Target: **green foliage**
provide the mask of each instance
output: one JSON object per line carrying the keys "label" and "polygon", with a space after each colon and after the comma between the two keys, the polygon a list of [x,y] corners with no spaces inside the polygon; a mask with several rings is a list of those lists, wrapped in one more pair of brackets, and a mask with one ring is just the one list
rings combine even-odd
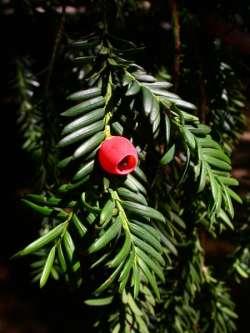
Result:
{"label": "green foliage", "polygon": [[[235,326],[234,322],[237,317],[234,311],[234,305],[229,296],[228,291],[225,287],[223,283],[213,280],[208,284],[204,286],[204,291],[207,308],[207,310],[205,306],[204,313],[202,313],[201,316],[205,315],[205,317],[200,320],[204,322],[204,327],[202,331],[205,332],[232,332],[236,330],[236,326]],[[209,312],[209,316],[210,314],[211,321],[207,321],[207,316]]]}
{"label": "green foliage", "polygon": [[[32,255],[39,258],[32,263],[33,281],[39,281],[41,289],[50,279],[63,279],[69,284],[83,292],[82,299],[87,306],[104,308],[103,314],[96,316],[93,326],[96,332],[129,332],[140,333],[155,332],[192,333],[199,332],[228,333],[234,330],[236,316],[230,295],[223,281],[217,278],[216,271],[207,266],[205,254],[200,241],[200,232],[205,230],[215,237],[225,230],[230,233],[234,228],[234,201],[241,203],[241,197],[231,188],[239,184],[231,175],[231,160],[227,153],[232,147],[242,127],[241,104],[236,87],[226,89],[227,78],[232,74],[231,68],[224,64],[220,69],[222,90],[211,102],[207,126],[199,120],[197,107],[172,91],[172,84],[166,75],[154,75],[154,69],[147,70],[132,59],[142,48],[129,41],[116,36],[107,27],[107,16],[114,7],[117,17],[121,17],[123,8],[128,12],[137,8],[132,1],[128,6],[124,1],[104,2],[103,17],[95,33],[75,40],[69,38],[62,67],[67,65],[70,58],[70,79],[59,92],[60,104],[52,94],[48,97],[49,79],[47,85],[45,101],[49,103],[50,107],[44,108],[41,116],[43,127],[42,141],[39,147],[43,156],[51,156],[51,146],[56,152],[53,162],[58,178],[43,184],[42,194],[29,194],[22,201],[42,218],[42,229],[39,237],[16,254],[20,256]],[[103,141],[113,135],[121,135],[128,138],[136,147],[139,158],[139,164],[134,172],[126,176],[109,175],[100,168],[97,157],[98,150]],[[28,114],[31,103],[27,92],[31,83],[22,67],[19,84],[22,89],[21,100],[21,114]],[[249,249],[247,245],[240,257],[234,257],[233,267],[243,278],[248,276],[247,261]],[[31,118],[23,117],[26,130],[24,136],[30,146],[34,138],[29,119],[34,119],[34,113]],[[220,109],[231,112],[234,134],[224,128],[227,123],[219,113]],[[56,107],[52,113],[51,100],[55,101]],[[60,136],[55,147],[55,141],[60,130]],[[225,101],[221,105],[217,100],[221,98]],[[99,6],[96,13],[102,14]]]}
{"label": "green foliage", "polygon": [[19,106],[17,122],[24,140],[22,148],[34,154],[40,154],[41,139],[42,135],[41,122],[41,116],[38,103],[37,104],[35,96],[40,85],[39,83],[30,70],[31,65],[28,60],[22,59],[17,61],[16,67],[17,71],[16,76],[16,88],[17,92],[16,94],[18,101]]}
{"label": "green foliage", "polygon": [[244,128],[245,122],[245,118],[243,112],[245,105],[246,99],[244,95],[244,89],[241,81],[237,77],[232,69],[228,64],[221,62],[218,71],[218,84],[217,95],[210,100],[210,109],[209,122],[212,129],[213,137],[224,147],[227,152],[231,153],[238,140],[240,134]]}
{"label": "green foliage", "polygon": [[243,196],[243,202],[237,221],[237,232],[234,239],[236,246],[235,251],[227,257],[227,263],[228,273],[230,277],[234,277],[235,281],[239,283],[243,280],[249,278],[250,274],[249,264],[250,262],[250,249],[249,226],[249,221],[250,201],[250,197],[248,192],[247,194]]}

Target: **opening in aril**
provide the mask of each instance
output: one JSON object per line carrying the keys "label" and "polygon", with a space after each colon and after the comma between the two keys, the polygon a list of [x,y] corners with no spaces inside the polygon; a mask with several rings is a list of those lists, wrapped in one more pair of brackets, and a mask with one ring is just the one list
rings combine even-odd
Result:
{"label": "opening in aril", "polygon": [[126,171],[130,169],[134,168],[136,162],[134,156],[130,155],[128,155],[122,159],[118,164],[118,169],[121,171]]}

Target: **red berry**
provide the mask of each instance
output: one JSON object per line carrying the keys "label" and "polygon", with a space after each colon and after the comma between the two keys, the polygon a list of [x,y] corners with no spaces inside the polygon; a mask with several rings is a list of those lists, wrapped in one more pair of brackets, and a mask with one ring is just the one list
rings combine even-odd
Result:
{"label": "red berry", "polygon": [[106,139],[102,144],[99,149],[98,156],[99,162],[102,168],[108,173],[118,175],[125,175],[134,171],[137,165],[138,161],[138,157],[137,152],[135,148],[131,142],[127,138],[120,136],[112,136]]}

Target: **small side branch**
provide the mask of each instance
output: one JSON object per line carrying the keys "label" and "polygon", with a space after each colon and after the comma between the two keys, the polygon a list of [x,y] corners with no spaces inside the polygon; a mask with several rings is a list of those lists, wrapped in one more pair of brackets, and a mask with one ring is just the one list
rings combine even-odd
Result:
{"label": "small side branch", "polygon": [[180,24],[179,13],[178,9],[177,0],[169,0],[169,6],[171,11],[172,17],[172,21],[174,38],[174,42],[175,58],[173,72],[174,83],[175,91],[179,90],[178,89],[179,81],[180,70],[181,60],[181,49],[180,28]]}

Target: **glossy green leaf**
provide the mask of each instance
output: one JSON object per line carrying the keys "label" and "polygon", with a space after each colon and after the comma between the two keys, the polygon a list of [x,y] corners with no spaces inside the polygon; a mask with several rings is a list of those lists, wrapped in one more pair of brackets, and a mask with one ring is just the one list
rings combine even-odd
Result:
{"label": "glossy green leaf", "polygon": [[62,223],[57,226],[41,237],[35,241],[30,244],[22,250],[17,253],[17,255],[24,256],[35,252],[43,247],[53,241],[61,235],[66,225],[65,223]]}
{"label": "glossy green leaf", "polygon": [[219,145],[218,145],[209,135],[204,138],[199,138],[199,144],[204,148],[211,148],[215,149],[217,147],[219,149],[221,149]]}
{"label": "glossy green leaf", "polygon": [[229,164],[231,163],[231,161],[229,157],[220,149],[207,148],[203,148],[202,151],[202,152],[204,155],[208,155],[212,157],[216,158],[225,162]]}
{"label": "glossy green leaf", "polygon": [[238,318],[238,316],[235,312],[231,311],[228,307],[221,307],[222,312],[226,313],[229,317],[237,319],[235,318]]}
{"label": "glossy green leaf", "polygon": [[89,139],[87,140],[74,151],[73,158],[76,159],[82,157],[91,151],[98,146],[104,140],[105,136],[104,132],[102,131],[94,135]]}
{"label": "glossy green leaf", "polygon": [[223,222],[231,229],[232,229],[233,231],[234,227],[226,213],[221,209],[218,215],[218,217],[220,217]]}
{"label": "glossy green leaf", "polygon": [[140,290],[140,272],[138,268],[137,262],[135,262],[133,266],[132,282],[133,286],[133,292],[134,298],[137,298],[138,295]]}
{"label": "glossy green leaf", "polygon": [[86,176],[93,171],[95,162],[96,161],[92,160],[90,161],[80,168],[73,177],[72,180],[75,181],[73,182],[78,181]]}
{"label": "glossy green leaf", "polygon": [[165,263],[165,262],[160,252],[156,250],[150,245],[136,236],[133,236],[133,240],[136,246],[143,250],[143,251],[148,253],[153,258],[161,264],[159,265],[164,265]]}
{"label": "glossy green leaf", "polygon": [[163,156],[160,161],[161,166],[162,165],[166,165],[172,161],[175,155],[175,144],[173,144],[170,148]]}
{"label": "glossy green leaf", "polygon": [[113,215],[113,210],[115,207],[115,203],[112,201],[114,200],[108,199],[101,211],[100,218],[100,223],[102,224],[108,221],[110,221]]}
{"label": "glossy green leaf", "polygon": [[216,179],[213,174],[211,170],[209,169],[208,171],[210,183],[212,193],[214,201],[216,202],[218,199],[218,197],[220,190],[219,184],[218,184]]}
{"label": "glossy green leaf", "polygon": [[65,126],[62,132],[62,135],[68,134],[87,126],[88,125],[98,121],[99,120],[104,118],[105,112],[104,108],[99,108],[101,109],[94,110],[76,119]]}
{"label": "glossy green leaf", "polygon": [[120,331],[121,326],[120,323],[117,323],[112,330],[111,333],[119,333]]}
{"label": "glossy green leaf", "polygon": [[130,177],[127,177],[124,182],[123,185],[124,186],[129,190],[134,191],[132,192],[138,193],[139,191],[139,190],[136,185],[132,180]]}
{"label": "glossy green leaf", "polygon": [[67,270],[67,266],[65,258],[62,247],[61,242],[59,242],[57,246],[57,257],[63,272],[66,272]]}
{"label": "glossy green leaf", "polygon": [[139,258],[138,260],[139,264],[139,265],[148,281],[156,295],[158,299],[160,299],[160,295],[156,280],[154,276],[150,271],[148,267],[145,263],[144,261]]}
{"label": "glossy green leaf", "polygon": [[137,248],[136,252],[137,254],[147,265],[160,279],[163,282],[165,282],[165,278],[163,272],[162,267],[158,265],[158,263],[153,261],[146,253],[139,248]]}
{"label": "glossy green leaf", "polygon": [[[135,188],[144,195],[146,196],[147,195],[147,191],[145,187],[133,176],[130,174],[128,174],[127,177],[127,181],[131,182]],[[124,185],[126,182],[125,180],[125,182]]]}
{"label": "glossy green leaf", "polygon": [[63,243],[66,251],[67,257],[69,261],[72,261],[74,254],[75,250],[75,246],[72,238],[69,232],[67,230],[64,234],[63,239]]}
{"label": "glossy green leaf", "polygon": [[179,107],[183,107],[185,109],[196,110],[196,106],[194,104],[184,101],[180,99],[174,99],[171,101],[175,102],[173,103]]}
{"label": "glossy green leaf", "polygon": [[152,83],[156,82],[156,80],[153,76],[145,74],[135,74],[135,78],[140,81],[143,82]]}
{"label": "glossy green leaf", "polygon": [[204,136],[210,133],[211,132],[211,128],[208,126],[203,124],[199,124],[198,127],[188,126],[187,127],[193,134],[198,135],[202,135]]}
{"label": "glossy green leaf", "polygon": [[154,247],[157,251],[162,252],[162,247],[160,242],[159,239],[156,238],[146,229],[137,224],[133,223],[130,222],[130,229],[133,234],[142,239],[147,243]]}
{"label": "glossy green leaf", "polygon": [[102,89],[94,87],[96,88],[91,88],[84,90],[79,91],[72,94],[67,97],[68,100],[77,101],[81,101],[96,97],[101,95],[101,90]]}
{"label": "glossy green leaf", "polygon": [[221,183],[228,186],[237,186],[239,185],[239,181],[236,179],[229,176],[227,177],[220,176],[218,179],[220,182]]}
{"label": "glossy green leaf", "polygon": [[118,193],[121,199],[130,201],[134,201],[144,205],[146,206],[147,204],[147,202],[145,198],[142,194],[138,193],[135,194],[135,193],[125,188],[121,187],[120,186],[117,190]]}
{"label": "glossy green leaf", "polygon": [[76,116],[80,114],[85,113],[92,110],[99,108],[103,106],[105,102],[104,98],[101,96],[88,100],[86,101],[84,101],[70,108],[62,113],[60,114],[63,116],[69,117]]}
{"label": "glossy green leaf", "polygon": [[150,114],[153,104],[154,98],[152,94],[149,89],[148,89],[144,87],[142,87],[143,99],[143,105],[145,113],[148,116]]}
{"label": "glossy green leaf", "polygon": [[130,85],[128,88],[128,89],[125,95],[128,96],[133,96],[135,95],[140,91],[141,87],[135,79]]}
{"label": "glossy green leaf", "polygon": [[145,183],[146,185],[148,182],[147,178],[145,174],[139,166],[137,166],[132,175],[137,178],[141,181]]}
{"label": "glossy green leaf", "polygon": [[44,267],[42,273],[40,280],[40,288],[44,287],[51,273],[51,269],[52,269],[55,257],[56,246],[53,246],[50,251],[48,256]]}
{"label": "glossy green leaf", "polygon": [[161,222],[165,222],[165,218],[160,212],[153,208],[136,203],[128,201],[123,201],[122,204],[125,209],[134,214],[139,216],[143,216],[151,218],[157,220]]}
{"label": "glossy green leaf", "polygon": [[155,125],[156,129],[159,125],[160,121],[160,106],[158,100],[155,98],[153,98],[153,100],[151,108],[150,117],[150,121],[153,126],[153,133],[155,132],[154,127]]}
{"label": "glossy green leaf", "polygon": [[73,144],[86,138],[100,131],[104,128],[104,124],[103,120],[100,120],[85,127],[71,133],[66,136],[62,139],[60,141],[58,144],[59,147],[65,147],[69,145]]}
{"label": "glossy green leaf", "polygon": [[194,135],[185,127],[183,127],[182,129],[181,127],[181,132],[182,132],[184,136],[184,140],[185,140],[190,149],[194,150],[196,147],[196,143]]}
{"label": "glossy green leaf", "polygon": [[37,194],[27,194],[25,197],[30,201],[37,204],[42,204],[48,206],[54,206],[58,205],[61,201],[61,199],[54,196],[46,197],[45,195]]}
{"label": "glossy green leaf", "polygon": [[124,128],[119,122],[115,122],[111,124],[111,128],[113,129],[115,133],[119,135],[123,135],[124,129]]}
{"label": "glossy green leaf", "polygon": [[156,89],[167,89],[173,86],[172,85],[172,84],[168,82],[164,81],[156,81],[158,82],[149,83],[145,83],[146,86],[151,89],[151,88]]}
{"label": "glossy green leaf", "polygon": [[203,191],[206,185],[207,177],[207,167],[205,162],[201,162],[200,171],[199,182],[198,189],[198,193]]}
{"label": "glossy green leaf", "polygon": [[70,191],[74,190],[80,187],[89,180],[90,176],[91,175],[86,175],[86,176],[77,182],[73,183],[66,184],[62,184],[58,189],[58,192],[61,193],[66,193]]}
{"label": "glossy green leaf", "polygon": [[221,160],[208,155],[205,155],[204,157],[207,162],[211,165],[219,169],[229,171],[231,170],[231,165],[226,162],[225,162]]}
{"label": "glossy green leaf", "polygon": [[114,267],[118,266],[121,262],[123,262],[130,252],[131,246],[131,237],[128,231],[125,231],[125,241],[122,247],[114,258],[109,264],[110,267]]}
{"label": "glossy green leaf", "polygon": [[137,316],[142,316],[143,314],[141,310],[139,308],[135,302],[135,301],[130,293],[127,296],[127,303],[131,309],[133,313]]}
{"label": "glossy green leaf", "polygon": [[81,237],[82,237],[86,234],[87,230],[87,229],[82,223],[76,214],[73,214],[72,219],[72,221],[77,231],[80,236]]}
{"label": "glossy green leaf", "polygon": [[229,188],[227,188],[227,191],[232,198],[237,202],[241,204],[242,204],[242,200],[241,197],[232,190]]}
{"label": "glossy green leaf", "polygon": [[109,296],[109,297],[102,298],[90,299],[84,301],[85,304],[91,306],[105,306],[111,304],[113,300],[113,296]]}
{"label": "glossy green leaf", "polygon": [[169,118],[167,114],[166,113],[164,118],[165,120],[165,132],[166,144],[169,144],[170,138],[170,128],[171,130],[170,122]]}
{"label": "glossy green leaf", "polygon": [[127,278],[131,271],[134,262],[135,256],[135,252],[133,247],[131,252],[129,256],[126,261],[119,277],[118,281],[121,282],[122,282],[125,278],[127,282]]}
{"label": "glossy green leaf", "polygon": [[234,216],[234,209],[231,198],[228,192],[226,187],[224,185],[223,188],[223,197],[225,205],[225,209],[229,214],[232,219]]}
{"label": "glossy green leaf", "polygon": [[152,87],[151,90],[155,95],[167,97],[170,100],[178,100],[179,98],[179,96],[173,93],[166,90],[159,89],[154,87]]}
{"label": "glossy green leaf", "polygon": [[146,229],[146,231],[150,233],[156,240],[160,241],[161,237],[159,230],[154,227],[153,226],[146,223],[140,222],[133,219],[133,220],[130,221],[132,222],[144,229]]}
{"label": "glossy green leaf", "polygon": [[149,333],[148,327],[146,323],[142,318],[143,317],[137,317],[137,321],[139,325],[139,329],[141,333]]}
{"label": "glossy green leaf", "polygon": [[122,280],[120,282],[119,288],[119,292],[122,293],[125,289],[129,279],[130,278],[131,268],[127,271],[126,275],[124,275]]}
{"label": "glossy green leaf", "polygon": [[56,267],[52,267],[51,270],[51,275],[54,280],[58,281],[60,278],[58,271],[54,268]]}
{"label": "glossy green leaf", "polygon": [[45,216],[49,216],[53,213],[53,209],[45,206],[41,206],[34,203],[28,200],[24,199],[22,199],[23,204],[24,203],[33,210],[38,213]]}
{"label": "glossy green leaf", "polygon": [[117,218],[106,231],[89,247],[88,251],[89,253],[93,253],[98,251],[105,247],[108,243],[117,236],[121,229],[121,224],[119,220]]}

